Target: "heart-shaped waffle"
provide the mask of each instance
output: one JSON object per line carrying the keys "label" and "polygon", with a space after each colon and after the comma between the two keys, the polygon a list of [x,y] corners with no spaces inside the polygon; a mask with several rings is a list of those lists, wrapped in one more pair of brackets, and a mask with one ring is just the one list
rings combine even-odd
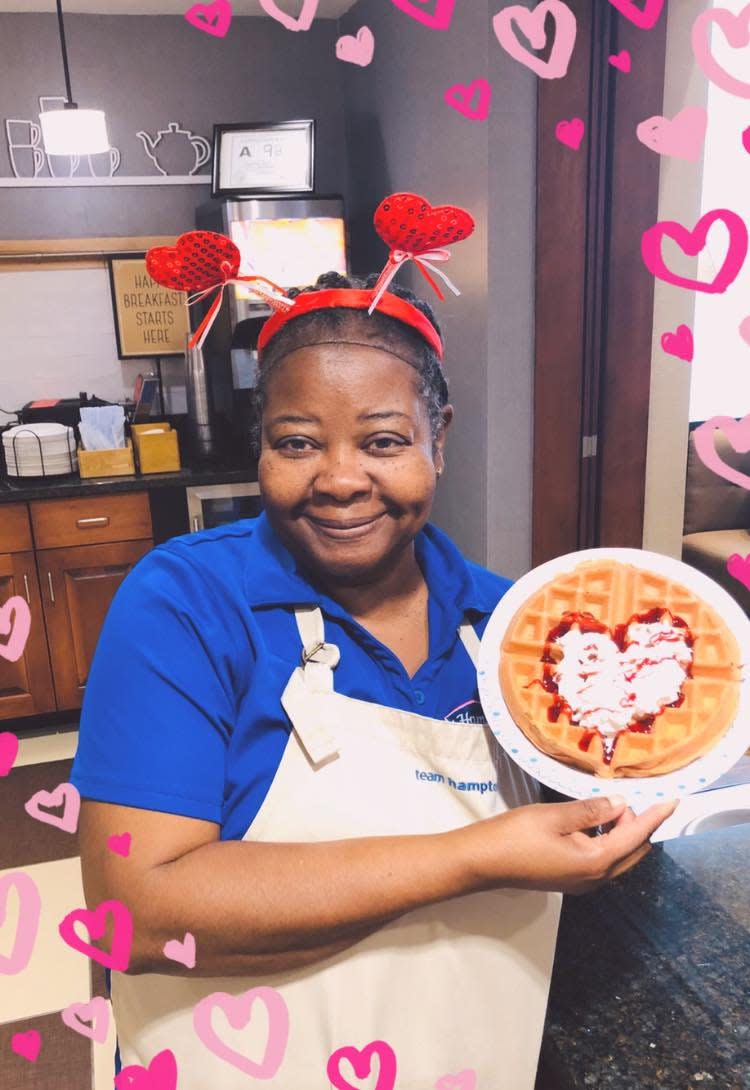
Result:
{"label": "heart-shaped waffle", "polygon": [[217,233],[205,231],[192,231],[179,236],[175,247],[154,247],[146,254],[146,268],[153,280],[164,287],[189,293],[204,291],[238,275],[241,261],[240,251],[231,239]]}
{"label": "heart-shaped waffle", "polygon": [[375,212],[374,223],[377,233],[391,250],[399,250],[418,255],[458,242],[470,236],[476,227],[472,216],[463,209],[451,205],[434,207],[423,197],[409,193],[396,193],[384,199]]}
{"label": "heart-shaped waffle", "polygon": [[[739,700],[740,654],[736,639],[718,612],[689,588],[660,575],[609,559],[581,562],[573,571],[559,575],[530,596],[513,618],[502,641],[499,670],[502,695],[516,725],[538,749],[564,763],[604,777],[653,777],[683,767],[710,750],[731,726]],[[566,692],[587,715],[574,714],[564,697],[559,668],[570,652]],[[583,639],[566,646],[565,635],[574,626],[595,636],[589,649]],[[661,661],[673,658],[672,678],[662,676]],[[629,632],[628,621],[653,627],[651,632]],[[675,629],[673,634],[658,632],[660,622]],[[613,724],[624,709],[620,727],[612,734]],[[605,708],[607,713],[597,728],[597,715]],[[608,663],[601,661],[614,648]]]}

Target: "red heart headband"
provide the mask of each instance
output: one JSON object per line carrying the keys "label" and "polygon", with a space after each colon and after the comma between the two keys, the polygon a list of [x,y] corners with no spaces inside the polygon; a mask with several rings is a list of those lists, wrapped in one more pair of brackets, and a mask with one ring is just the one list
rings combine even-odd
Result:
{"label": "red heart headband", "polygon": [[190,305],[216,291],[216,298],[190,341],[190,347],[201,347],[217,315],[227,284],[243,282],[253,284],[251,290],[276,312],[261,330],[259,349],[263,348],[286,322],[301,314],[325,307],[343,306],[372,312],[377,308],[417,329],[442,359],[442,343],[434,327],[416,307],[386,291],[400,267],[412,259],[440,299],[445,298],[430,272],[440,277],[454,294],[459,295],[458,289],[436,265],[450,259],[450,252],[444,247],[469,237],[475,229],[475,223],[468,211],[452,206],[432,207],[423,197],[409,193],[396,193],[384,199],[375,212],[374,223],[377,233],[389,247],[389,259],[371,293],[356,289],[333,289],[299,295],[291,300],[278,285],[261,276],[239,276],[241,252],[229,238],[212,232],[194,231],[181,235],[175,247],[155,247],[146,254],[146,267],[151,278],[164,287],[195,293],[187,299]]}
{"label": "red heart headband", "polygon": [[432,207],[423,197],[410,193],[398,193],[385,198],[377,208],[374,217],[375,230],[390,249],[388,261],[375,286],[373,299],[367,311],[372,314],[390,283],[403,264],[412,259],[441,300],[445,297],[427,269],[439,276],[454,294],[459,295],[459,291],[436,265],[450,259],[450,252],[444,247],[469,237],[475,229],[475,222],[472,216],[463,209],[452,206]]}
{"label": "red heart headband", "polygon": [[444,247],[468,237],[475,231],[475,221],[466,210],[451,206],[432,207],[423,197],[408,193],[398,193],[385,198],[378,207],[374,216],[375,229],[390,249],[389,258],[374,288],[367,291],[359,289],[329,289],[298,294],[291,310],[274,314],[262,327],[258,343],[260,353],[287,322],[302,314],[330,307],[340,307],[367,310],[370,315],[376,309],[409,325],[418,331],[442,361],[443,355],[442,341],[434,326],[420,310],[407,301],[387,291],[389,285],[398,271],[406,261],[413,260],[442,301],[443,295],[428,269],[440,277],[457,296],[461,293],[435,264],[449,260],[450,252]]}
{"label": "red heart headband", "polygon": [[188,305],[197,302],[214,292],[217,296],[188,344],[190,348],[202,346],[222,304],[224,290],[228,284],[244,282],[252,285],[250,290],[275,310],[289,310],[293,303],[279,286],[262,276],[239,276],[241,257],[240,251],[231,239],[217,233],[205,231],[193,231],[180,236],[175,247],[154,247],[146,253],[146,268],[153,280],[166,288],[194,293],[188,297]]}

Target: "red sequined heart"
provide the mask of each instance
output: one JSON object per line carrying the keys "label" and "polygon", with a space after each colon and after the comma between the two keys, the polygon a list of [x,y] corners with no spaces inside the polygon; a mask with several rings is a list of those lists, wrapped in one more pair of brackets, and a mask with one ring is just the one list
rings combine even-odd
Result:
{"label": "red sequined heart", "polygon": [[162,286],[170,289],[191,292],[203,291],[221,283],[228,278],[238,276],[241,258],[240,251],[230,239],[217,233],[205,231],[193,231],[180,236],[175,247],[154,247],[146,254],[146,268],[152,279]]}
{"label": "red sequined heart", "polygon": [[414,254],[419,254],[455,243],[469,237],[475,229],[475,222],[472,216],[463,209],[452,206],[432,207],[423,197],[408,193],[398,193],[385,198],[378,207],[374,216],[375,230],[391,250],[398,249]]}

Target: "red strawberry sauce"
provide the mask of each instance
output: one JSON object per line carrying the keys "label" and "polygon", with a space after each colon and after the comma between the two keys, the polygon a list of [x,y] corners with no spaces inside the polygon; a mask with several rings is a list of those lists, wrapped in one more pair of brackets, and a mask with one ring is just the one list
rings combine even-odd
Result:
{"label": "red strawberry sauce", "polygon": [[[543,678],[536,678],[528,685],[540,684],[547,693],[553,694],[553,699],[547,710],[549,722],[557,722],[562,714],[567,715],[572,725],[576,725],[570,706],[558,693],[558,686],[554,679],[554,667],[561,658],[553,654],[553,646],[576,624],[582,633],[594,632],[610,635],[613,641],[622,652],[627,645],[627,630],[632,623],[652,624],[662,621],[666,614],[673,627],[685,630],[683,635],[674,639],[683,638],[689,649],[694,646],[694,638],[686,622],[663,607],[655,607],[647,611],[633,614],[627,622],[617,625],[613,632],[604,624],[587,612],[570,611],[565,613],[559,623],[549,631],[541,658],[543,665]],[[626,729],[635,733],[650,733],[656,718],[654,714],[632,721]],[[579,741],[579,749],[587,751],[597,731],[582,728],[582,735]],[[618,734],[604,748],[604,764],[611,764]],[[677,700],[664,707],[678,707],[684,702],[684,691]],[[642,665],[653,665],[652,660],[645,659]],[[691,666],[687,666],[686,676],[691,677]]]}

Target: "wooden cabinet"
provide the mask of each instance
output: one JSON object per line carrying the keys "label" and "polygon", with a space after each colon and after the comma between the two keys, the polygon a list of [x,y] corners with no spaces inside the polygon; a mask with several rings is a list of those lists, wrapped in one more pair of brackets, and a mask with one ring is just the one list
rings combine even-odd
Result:
{"label": "wooden cabinet", "polygon": [[[0,554],[0,605],[4,605],[10,598],[21,596],[29,603],[31,617],[31,626],[24,653],[17,661],[11,662],[0,655],[0,719],[29,716],[56,710],[56,705],[34,555],[33,551]],[[11,618],[7,615],[4,626],[0,620],[0,632],[4,644],[10,633]]]}
{"label": "wooden cabinet", "polygon": [[[0,605],[15,595],[24,595],[31,608],[32,625],[24,656],[14,664],[0,657],[0,720],[79,708],[101,626],[116,590],[134,564],[153,547],[148,497],[146,492],[38,501],[27,504],[0,505]],[[4,634],[0,615],[0,637]]]}
{"label": "wooden cabinet", "polygon": [[81,706],[85,686],[99,633],[110,604],[118,587],[134,564],[152,548],[151,540],[142,540],[46,550],[37,552],[37,558],[58,710],[74,709]]}

